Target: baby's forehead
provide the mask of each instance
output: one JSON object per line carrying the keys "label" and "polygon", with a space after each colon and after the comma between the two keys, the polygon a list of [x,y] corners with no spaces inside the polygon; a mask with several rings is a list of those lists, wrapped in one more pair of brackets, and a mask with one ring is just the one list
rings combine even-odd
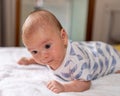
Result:
{"label": "baby's forehead", "polygon": [[46,28],[50,26],[51,25],[47,23],[46,20],[42,19],[44,20],[40,20],[40,18],[36,18],[36,16],[32,17],[34,16],[30,17],[28,17],[25,22],[22,29],[24,33],[25,32],[30,33],[36,30],[40,29],[41,31]]}
{"label": "baby's forehead", "polygon": [[58,31],[58,28],[55,22],[54,21],[53,17],[51,16],[52,15],[47,12],[41,11],[37,12],[36,12],[29,15],[25,22],[23,26],[23,31],[26,35],[26,33],[29,35],[36,33],[33,31],[38,31],[38,30],[42,32],[46,31],[47,30],[54,30]]}
{"label": "baby's forehead", "polygon": [[38,14],[33,14],[32,16],[28,17],[28,21],[27,22],[29,23],[25,23],[28,25],[28,28],[36,29],[40,28],[38,29],[45,29],[49,27],[50,28],[51,26],[51,28],[56,26],[53,26],[54,24],[52,20],[50,20],[45,16],[41,16]]}

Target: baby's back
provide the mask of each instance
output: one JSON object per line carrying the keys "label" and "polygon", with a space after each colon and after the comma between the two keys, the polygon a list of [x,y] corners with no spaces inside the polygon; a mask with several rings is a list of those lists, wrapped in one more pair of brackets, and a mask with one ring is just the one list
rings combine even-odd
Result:
{"label": "baby's back", "polygon": [[92,75],[92,77],[90,78],[95,79],[105,75],[112,73],[116,71],[116,67],[119,63],[120,61],[120,57],[119,53],[110,45],[102,42],[97,41],[99,42],[90,41],[92,42],[73,42],[73,44],[71,45],[78,47],[79,50],[83,52],[81,53],[85,53],[83,57],[84,57],[84,59],[88,58],[89,60],[90,72]]}

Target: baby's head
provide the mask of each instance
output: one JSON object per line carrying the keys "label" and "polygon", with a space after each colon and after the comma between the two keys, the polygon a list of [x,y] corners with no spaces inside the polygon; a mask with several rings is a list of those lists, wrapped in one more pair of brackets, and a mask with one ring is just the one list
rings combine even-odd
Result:
{"label": "baby's head", "polygon": [[44,10],[40,10],[38,11],[32,12],[27,18],[24,24],[23,25],[22,32],[23,30],[22,36],[23,42],[24,44],[30,52],[37,63],[49,65],[52,69],[57,69],[61,64],[64,59],[66,51],[66,48],[68,40],[67,34],[63,28],[60,23],[54,15],[48,11]]}

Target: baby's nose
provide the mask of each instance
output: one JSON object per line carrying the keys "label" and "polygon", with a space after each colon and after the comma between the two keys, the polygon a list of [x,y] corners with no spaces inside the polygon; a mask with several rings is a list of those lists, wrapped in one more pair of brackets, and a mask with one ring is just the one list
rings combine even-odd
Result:
{"label": "baby's nose", "polygon": [[48,54],[42,54],[40,59],[42,63],[47,63],[48,62],[50,58],[49,58]]}
{"label": "baby's nose", "polygon": [[49,57],[48,52],[43,51],[42,53],[41,51],[41,58],[46,59]]}

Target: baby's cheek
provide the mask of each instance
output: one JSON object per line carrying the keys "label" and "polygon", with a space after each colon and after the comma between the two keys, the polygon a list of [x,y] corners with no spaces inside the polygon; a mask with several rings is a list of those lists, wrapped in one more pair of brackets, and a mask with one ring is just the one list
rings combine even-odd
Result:
{"label": "baby's cheek", "polygon": [[34,60],[38,63],[40,63],[40,59],[36,56],[33,56]]}

